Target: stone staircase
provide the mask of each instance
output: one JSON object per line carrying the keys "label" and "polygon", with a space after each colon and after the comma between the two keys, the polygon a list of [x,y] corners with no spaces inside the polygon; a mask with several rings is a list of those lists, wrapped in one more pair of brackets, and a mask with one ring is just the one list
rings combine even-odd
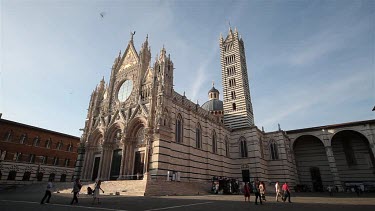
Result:
{"label": "stone staircase", "polygon": [[152,180],[148,180],[147,183],[146,190],[144,194],[146,196],[155,196],[176,195],[202,195],[209,194],[211,186],[211,182],[201,183],[203,182],[180,182],[172,181]]}

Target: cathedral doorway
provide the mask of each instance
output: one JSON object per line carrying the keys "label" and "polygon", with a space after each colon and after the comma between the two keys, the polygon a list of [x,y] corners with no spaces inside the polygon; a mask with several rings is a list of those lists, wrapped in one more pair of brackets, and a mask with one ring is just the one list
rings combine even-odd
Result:
{"label": "cathedral doorway", "polygon": [[242,178],[243,182],[250,182],[250,171],[248,170],[242,170]]}
{"label": "cathedral doorway", "polygon": [[94,165],[93,169],[92,176],[91,180],[94,181],[95,181],[98,176],[99,168],[100,161],[100,157],[95,157],[94,160]]}
{"label": "cathedral doorway", "polygon": [[116,149],[118,150],[114,150],[113,153],[111,167],[110,176],[110,180],[117,180],[117,179],[120,175],[119,176],[120,172],[121,163],[122,155],[122,150],[120,149]]}
{"label": "cathedral doorway", "polygon": [[135,152],[134,169],[134,178],[132,179],[143,179],[143,175],[144,171],[143,172],[144,166],[144,151],[138,151],[136,152]]}

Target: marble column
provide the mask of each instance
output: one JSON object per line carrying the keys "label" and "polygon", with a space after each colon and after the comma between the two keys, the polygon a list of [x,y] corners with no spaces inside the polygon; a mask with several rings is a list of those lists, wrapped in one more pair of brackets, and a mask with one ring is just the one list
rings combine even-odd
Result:
{"label": "marble column", "polygon": [[336,164],[336,162],[333,154],[332,147],[330,146],[326,146],[325,148],[327,157],[328,159],[330,170],[331,171],[334,183],[335,186],[338,187],[338,188],[340,192],[344,190],[343,189],[341,181]]}

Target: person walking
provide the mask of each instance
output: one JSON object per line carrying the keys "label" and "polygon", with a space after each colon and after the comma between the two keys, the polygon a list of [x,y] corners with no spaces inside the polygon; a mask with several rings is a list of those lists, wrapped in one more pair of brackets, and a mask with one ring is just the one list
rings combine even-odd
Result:
{"label": "person walking", "polygon": [[282,197],[281,194],[281,188],[278,181],[277,181],[275,185],[276,199],[277,203],[278,202],[278,198],[279,196]]}
{"label": "person walking", "polygon": [[100,203],[100,190],[101,190],[103,194],[105,192],[103,191],[105,190],[101,189],[100,185],[101,187],[101,180],[98,180],[96,184],[94,189],[93,200],[92,205],[93,203],[94,205],[96,198],[99,205]]}
{"label": "person walking", "polygon": [[332,197],[333,195],[333,188],[330,184],[327,188],[327,192],[328,191],[330,196]]}
{"label": "person walking", "polygon": [[257,202],[259,197],[260,204],[262,204],[262,200],[260,195],[259,186],[259,181],[254,181],[253,186],[253,191],[255,195],[256,198],[255,201],[256,206],[258,204]]}
{"label": "person walking", "polygon": [[44,204],[45,199],[47,198],[46,203],[49,203],[51,196],[51,191],[53,186],[51,180],[49,180],[49,182],[47,184],[45,194],[41,201],[41,204]]}
{"label": "person walking", "polygon": [[262,198],[262,200],[266,201],[265,195],[265,191],[266,191],[264,182],[261,181],[259,185],[259,191]]}
{"label": "person walking", "polygon": [[79,193],[82,186],[82,185],[79,178],[77,178],[74,183],[72,192],[73,192],[74,195],[72,200],[70,204],[72,205],[75,200],[76,205],[78,202],[77,194]]}
{"label": "person walking", "polygon": [[287,201],[286,200],[286,198],[288,198],[288,202],[291,203],[290,198],[290,191],[289,187],[286,182],[285,182],[282,187],[283,195],[283,202]]}
{"label": "person walking", "polygon": [[245,203],[247,200],[247,198],[250,203],[250,187],[248,182],[246,182],[244,187],[244,191]]}

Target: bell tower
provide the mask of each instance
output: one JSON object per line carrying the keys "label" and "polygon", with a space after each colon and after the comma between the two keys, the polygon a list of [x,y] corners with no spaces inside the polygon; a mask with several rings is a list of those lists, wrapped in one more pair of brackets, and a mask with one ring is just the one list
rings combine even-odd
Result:
{"label": "bell tower", "polygon": [[221,34],[220,39],[220,48],[222,72],[223,101],[224,117],[224,124],[228,127],[234,129],[249,127],[254,125],[254,121],[252,105],[250,95],[246,61],[244,44],[243,39],[239,37],[237,29],[233,32],[230,27],[227,37],[224,39]]}

